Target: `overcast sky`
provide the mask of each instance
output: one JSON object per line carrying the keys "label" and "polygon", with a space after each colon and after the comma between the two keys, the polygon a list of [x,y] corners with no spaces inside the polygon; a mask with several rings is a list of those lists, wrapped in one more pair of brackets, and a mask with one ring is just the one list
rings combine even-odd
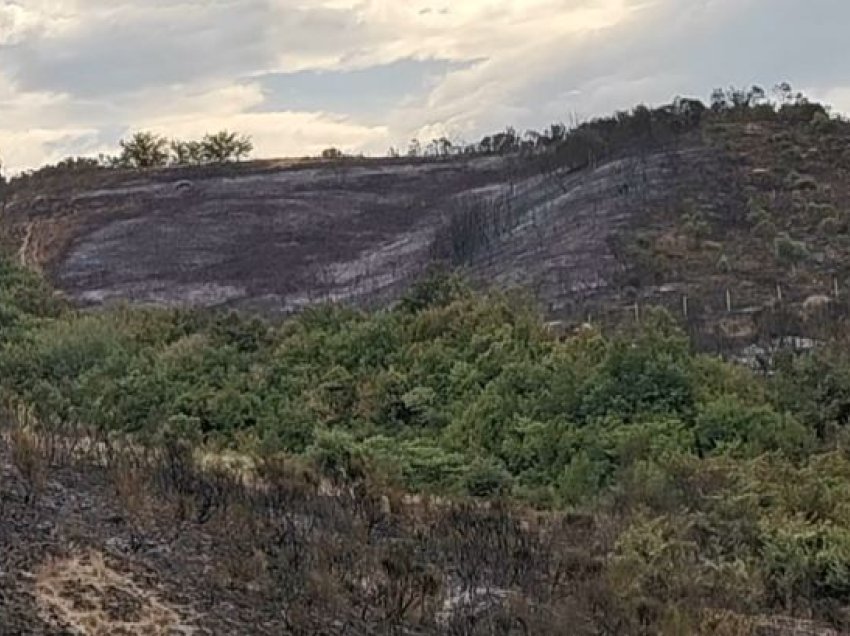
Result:
{"label": "overcast sky", "polygon": [[347,151],[383,154],[390,145],[404,146],[413,135],[426,139],[443,134],[468,141],[513,124],[518,130],[602,114],[642,102],[656,105],[680,94],[707,98],[714,86],[759,84],[767,87],[783,80],[850,113],[850,0],[0,0],[0,154],[9,170],[16,171],[73,155],[115,151],[117,140],[135,130],[150,129],[169,136],[189,137],[226,127],[254,136],[257,157],[314,154],[332,144]]}

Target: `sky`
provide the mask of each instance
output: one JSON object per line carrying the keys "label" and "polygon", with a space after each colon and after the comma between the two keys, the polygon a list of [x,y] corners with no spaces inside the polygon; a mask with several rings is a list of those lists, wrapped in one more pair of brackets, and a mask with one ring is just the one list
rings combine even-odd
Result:
{"label": "sky", "polygon": [[224,128],[253,136],[256,157],[311,156],[331,145],[354,153],[384,154],[390,146],[405,148],[410,138],[473,140],[511,125],[521,131],[559,121],[569,123],[637,105],[665,103],[677,95],[707,98],[714,86],[769,86],[784,81],[844,113],[850,112],[850,0],[403,0],[0,0],[0,157],[10,174],[70,156],[115,152],[118,140],[138,130],[151,130],[169,137],[192,138]]}

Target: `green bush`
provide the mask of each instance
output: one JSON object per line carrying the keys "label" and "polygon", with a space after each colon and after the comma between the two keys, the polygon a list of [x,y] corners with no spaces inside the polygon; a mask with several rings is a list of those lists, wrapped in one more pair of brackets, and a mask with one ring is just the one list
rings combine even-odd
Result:
{"label": "green bush", "polygon": [[466,492],[475,497],[493,497],[507,494],[511,491],[512,478],[502,463],[492,457],[484,458],[479,457],[473,460],[466,470],[463,480],[463,484]]}
{"label": "green bush", "polygon": [[693,387],[690,381],[687,350],[683,345],[661,346],[651,339],[641,342],[622,341],[615,344],[596,375],[588,379],[585,388],[580,413],[585,420],[609,416],[619,417],[627,421],[646,415],[676,415],[686,417],[691,413],[694,405]]}
{"label": "green bush", "polygon": [[364,468],[363,459],[352,436],[344,431],[336,430],[318,430],[315,434],[314,442],[307,448],[307,455],[314,464],[319,473],[337,483],[343,483],[358,479],[364,476]]}
{"label": "green bush", "polygon": [[[812,523],[799,519],[787,519],[780,525],[770,525],[765,529],[763,553],[764,565],[770,585],[769,592],[775,596],[777,603],[785,605],[788,611],[798,611],[830,601],[836,601],[843,605],[850,601],[850,530],[827,523]],[[805,601],[807,607],[796,606]]]}
{"label": "green bush", "polygon": [[81,314],[57,308],[40,279],[7,264],[2,286],[6,319],[19,325],[18,332],[4,347],[0,363],[4,399],[29,405],[39,420],[55,426],[85,424],[105,433],[132,434],[139,442],[152,443],[183,435],[203,442],[308,455],[326,476],[337,481],[357,479],[376,467],[413,490],[484,495],[514,492],[542,501],[576,505],[605,498],[607,493],[638,492],[637,475],[647,475],[647,498],[661,502],[660,485],[674,481],[666,465],[691,454],[751,457],[768,451],[801,458],[828,439],[845,422],[850,402],[850,365],[842,360],[823,361],[821,356],[795,361],[770,381],[776,392],[745,370],[691,352],[689,342],[667,314],[647,311],[640,324],[609,337],[591,330],[560,341],[552,338],[524,300],[500,294],[474,294],[457,277],[430,276],[394,308],[368,313],[341,307],[316,307],[278,326],[240,315],[119,308]]}
{"label": "green bush", "polygon": [[779,414],[770,407],[765,405],[754,407],[748,406],[733,398],[725,397],[702,406],[695,419],[695,432],[697,447],[700,452],[705,454],[730,450],[748,455],[757,455],[764,452],[778,451],[791,455],[803,453],[814,443],[810,433],[793,416]]}

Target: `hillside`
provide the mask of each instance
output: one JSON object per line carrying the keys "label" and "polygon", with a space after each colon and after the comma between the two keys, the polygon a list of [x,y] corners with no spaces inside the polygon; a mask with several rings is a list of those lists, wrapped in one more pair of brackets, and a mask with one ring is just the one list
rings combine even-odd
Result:
{"label": "hillside", "polygon": [[707,108],[689,101],[624,113],[493,150],[492,140],[456,157],[244,163],[133,171],[68,163],[19,177],[6,190],[0,263],[0,634],[281,634],[515,636],[530,634],[635,635],[836,636],[850,631],[850,334],[847,330],[849,124],[800,97],[781,105],[751,104],[736,92]]}
{"label": "hillside", "polygon": [[641,305],[660,304],[687,318],[711,345],[725,339],[754,341],[777,328],[766,326],[784,320],[795,335],[808,310],[835,304],[850,273],[847,233],[850,126],[836,120],[818,123],[753,113],[705,117],[698,126],[667,138],[633,136],[600,159],[571,161],[540,153],[419,160],[346,159],[335,161],[267,162],[137,172],[107,171],[13,184],[3,220],[6,235],[24,263],[45,269],[59,288],[84,305],[119,300],[167,305],[227,306],[277,314],[328,300],[370,305],[395,298],[433,262],[461,269],[474,282],[529,289],[552,320],[617,319],[639,312]]}
{"label": "hillside", "polygon": [[[691,153],[654,153],[639,164],[628,158],[575,174],[540,174],[530,162],[513,156],[409,163],[378,160],[347,164],[276,168],[260,163],[223,175],[165,172],[86,186],[12,197],[7,213],[15,225],[25,263],[45,267],[60,287],[82,303],[121,299],[169,304],[228,305],[284,313],[321,300],[368,301],[395,296],[443,253],[479,279],[532,287],[555,309],[575,296],[608,289],[617,267],[606,240],[641,211],[639,202],[666,200],[673,189],[670,163],[691,162],[702,154],[698,148]],[[498,215],[498,237],[457,254],[449,230],[454,217],[479,213],[483,230]]]}
{"label": "hillside", "polygon": [[0,634],[316,634],[506,636],[529,634],[624,635],[834,636],[850,629],[850,510],[845,499],[850,470],[850,358],[844,344],[785,360],[767,377],[694,351],[684,333],[662,312],[646,312],[641,325],[607,335],[592,328],[557,339],[521,297],[474,293],[455,278],[435,277],[418,284],[393,308],[367,312],[338,307],[311,308],[280,324],[229,314],[120,306],[101,311],[76,311],[60,301],[37,275],[0,259]]}

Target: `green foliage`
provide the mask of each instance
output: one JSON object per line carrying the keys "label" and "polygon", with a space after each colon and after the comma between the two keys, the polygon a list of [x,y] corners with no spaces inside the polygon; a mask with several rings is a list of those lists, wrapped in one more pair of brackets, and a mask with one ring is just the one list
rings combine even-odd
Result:
{"label": "green foliage", "polygon": [[363,476],[363,464],[361,458],[358,454],[352,436],[344,431],[336,430],[320,430],[316,433],[314,442],[307,450],[307,455],[314,463],[319,472],[335,482],[342,483],[349,482]]}
{"label": "green foliage", "polygon": [[[410,487],[483,495],[510,491],[557,494],[562,502],[575,504],[598,497],[630,471],[653,470],[647,463],[684,453],[749,457],[772,451],[795,457],[808,453],[827,428],[844,420],[842,373],[807,370],[815,361],[796,361],[776,382],[805,382],[815,397],[771,406],[765,387],[746,371],[691,353],[689,343],[667,315],[647,312],[640,327],[609,338],[591,330],[564,341],[552,340],[528,306],[508,296],[474,294],[456,277],[433,274],[422,281],[394,308],[369,314],[338,307],[315,307],[278,327],[234,314],[214,316],[171,311],[119,309],[89,314],[61,313],[39,278],[5,263],[0,291],[5,321],[18,332],[6,344],[0,365],[5,393],[28,405],[42,422],[87,424],[105,432],[127,432],[154,443],[175,432],[235,446],[250,438],[262,448],[309,455],[333,479],[345,479],[361,470],[363,460],[375,461]],[[827,387],[809,386],[827,381],[839,384]]]}
{"label": "green foliage", "polygon": [[469,295],[469,290],[457,275],[446,275],[439,272],[432,272],[413,286],[402,300],[399,306],[404,310],[411,312],[416,312],[431,307],[442,307],[454,301]]}
{"label": "green foliage", "polygon": [[789,189],[799,191],[815,191],[818,187],[818,183],[816,179],[808,175],[803,175],[792,170],[786,179],[786,185]]}
{"label": "green foliage", "polygon": [[850,530],[827,523],[810,523],[799,518],[795,518],[778,527],[769,526],[766,530],[765,542],[763,552],[764,564],[771,582],[771,592],[793,610],[793,599],[804,599],[821,603],[831,598],[845,604],[850,598]]}
{"label": "green foliage", "polygon": [[32,272],[15,265],[9,260],[0,255],[0,350],[4,343],[13,341],[24,336],[28,329],[34,327],[41,319],[55,317],[61,311],[62,305],[56,298],[44,280]]}
{"label": "green foliage", "polygon": [[613,343],[604,362],[595,375],[587,380],[581,407],[581,415],[587,419],[610,416],[619,417],[629,421],[646,414],[687,416],[692,412],[694,405],[693,387],[688,376],[690,359],[687,340],[663,321],[647,325],[646,331],[632,339],[621,339]]}
{"label": "green foliage", "polygon": [[216,133],[205,135],[200,144],[202,157],[205,162],[214,163],[225,163],[233,160],[237,161],[250,154],[253,150],[253,144],[250,137],[233,132],[225,130]]}
{"label": "green foliage", "polygon": [[511,488],[512,477],[501,463],[495,458],[479,458],[473,460],[465,472],[463,483],[466,492],[475,497],[490,497],[502,495],[509,493]]}
{"label": "green foliage", "polygon": [[249,155],[253,150],[253,144],[250,137],[224,130],[213,134],[207,134],[199,141],[170,140],[151,132],[144,131],[133,134],[130,138],[119,142],[121,153],[107,162],[115,167],[139,169],[161,167],[171,164],[178,165],[198,165],[208,163],[223,163],[239,160]]}
{"label": "green foliage", "polygon": [[782,415],[765,405],[754,407],[744,405],[734,398],[725,397],[704,405],[695,420],[695,432],[699,451],[706,454],[722,451],[743,453],[750,456],[772,451],[779,451],[791,455],[805,451],[811,443],[810,432],[789,415]]}
{"label": "green foliage", "polygon": [[781,408],[794,413],[799,421],[804,422],[822,438],[832,437],[835,433],[850,424],[850,360],[843,345],[821,349],[809,356],[780,359],[780,373],[773,379],[772,387],[774,399]]}
{"label": "green foliage", "polygon": [[121,167],[134,168],[150,168],[163,166],[167,164],[169,157],[169,141],[163,137],[150,132],[143,131],[135,133],[128,139],[119,141],[121,152],[116,161]]}
{"label": "green foliage", "polygon": [[[458,497],[521,499],[540,507],[570,508],[570,518],[591,518],[593,540],[569,554],[604,549],[598,562],[587,566],[595,599],[617,599],[605,609],[607,621],[627,633],[697,633],[708,621],[704,612],[720,607],[745,618],[785,610],[842,624],[841,610],[850,600],[850,462],[846,450],[850,417],[850,362],[843,346],[781,360],[776,375],[766,379],[715,358],[692,353],[687,339],[665,313],[646,312],[641,324],[609,336],[589,329],[562,340],[552,339],[528,305],[502,294],[475,295],[459,279],[432,275],[393,308],[370,313],[334,306],[313,308],[278,326],[238,315],[118,308],[78,313],[60,306],[41,279],[5,261],[0,263],[0,304],[5,322],[0,337],[0,391],[3,403],[27,411],[30,423],[54,434],[85,426],[87,434],[122,435],[139,445],[212,444],[278,456],[281,450],[313,465],[329,492],[353,493],[352,484],[368,485],[371,478],[415,491]],[[557,541],[577,541],[583,530],[558,526]]]}

